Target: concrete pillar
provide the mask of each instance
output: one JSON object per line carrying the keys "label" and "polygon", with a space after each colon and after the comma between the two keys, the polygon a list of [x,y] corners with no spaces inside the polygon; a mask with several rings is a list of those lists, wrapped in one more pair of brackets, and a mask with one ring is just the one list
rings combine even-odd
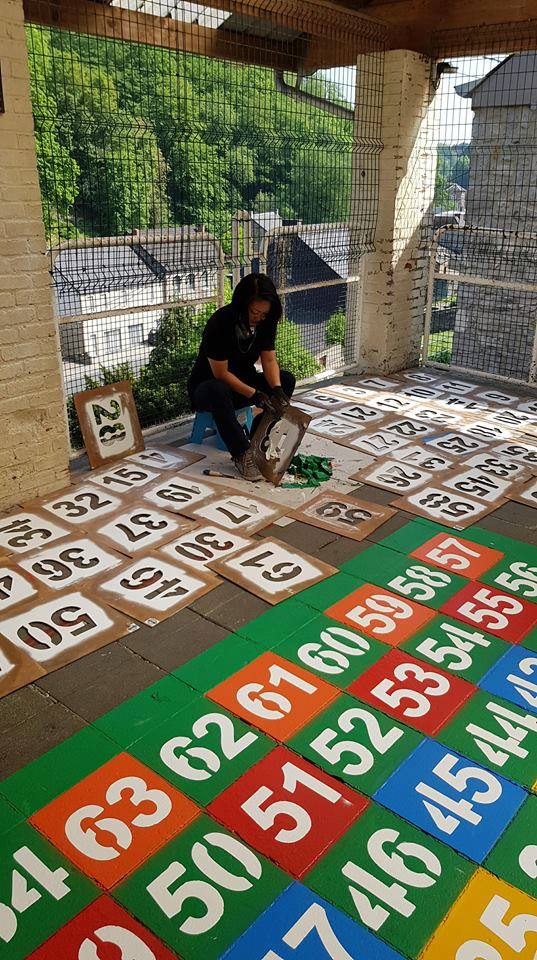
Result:
{"label": "concrete pillar", "polygon": [[68,482],[69,448],[66,424],[57,328],[54,319],[36,159],[22,0],[0,0],[0,62],[6,113],[0,113],[0,508],[5,509],[17,503],[59,488]]}
{"label": "concrete pillar", "polygon": [[391,51],[385,54],[384,79],[382,91],[382,139],[384,147],[380,156],[378,217],[374,240],[375,251],[363,256],[360,267],[361,295],[358,362],[361,370],[389,373],[415,364],[419,357],[427,279],[427,236],[423,222],[429,215],[434,192],[435,168],[435,149],[429,129],[432,89],[430,80],[431,62],[427,57],[408,51]]}

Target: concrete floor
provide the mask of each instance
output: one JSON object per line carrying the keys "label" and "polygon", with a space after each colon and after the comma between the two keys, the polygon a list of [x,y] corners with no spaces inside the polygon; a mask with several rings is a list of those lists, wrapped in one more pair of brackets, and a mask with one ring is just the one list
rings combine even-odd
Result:
{"label": "concrete floor", "polygon": [[[99,716],[136,694],[268,609],[270,605],[231,583],[224,583],[185,609],[154,628],[143,626],[136,632],[58,670],[0,700],[0,777],[7,777],[86,726]],[[331,564],[339,565],[415,518],[399,510],[397,515],[360,543],[296,521],[284,527],[274,526],[261,531],[256,537],[275,536]],[[537,546],[537,510],[509,501],[478,522],[480,527]],[[376,503],[386,504],[393,500],[393,493],[368,486],[355,489],[354,496]],[[186,433],[184,426],[164,433],[158,439],[177,444],[185,443]],[[82,458],[75,465],[77,470],[86,467]]]}

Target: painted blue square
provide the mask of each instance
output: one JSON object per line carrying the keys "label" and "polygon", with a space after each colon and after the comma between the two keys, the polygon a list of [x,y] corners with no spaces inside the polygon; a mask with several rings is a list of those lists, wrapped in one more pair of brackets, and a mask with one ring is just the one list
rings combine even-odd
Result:
{"label": "painted blue square", "polygon": [[537,712],[537,653],[521,647],[514,647],[505,653],[480,681],[479,686],[491,693],[507,700],[526,710]]}
{"label": "painted blue square", "polygon": [[434,741],[426,740],[409,756],[374,795],[375,800],[475,861],[481,863],[522,803],[526,795],[523,789],[516,785]]}
{"label": "painted blue square", "polygon": [[293,883],[273,903],[232,946],[224,956],[226,960],[327,960],[334,957],[343,960],[402,960],[402,956],[312,891],[298,883]]}

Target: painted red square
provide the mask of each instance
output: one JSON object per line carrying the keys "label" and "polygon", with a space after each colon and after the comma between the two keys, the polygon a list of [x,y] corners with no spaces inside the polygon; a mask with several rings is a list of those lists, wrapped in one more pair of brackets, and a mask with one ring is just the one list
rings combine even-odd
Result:
{"label": "painted red square", "polygon": [[120,960],[125,957],[135,960],[175,960],[175,956],[149,931],[133,918],[110,898],[103,896],[94,902],[63,927],[60,931],[30,956],[28,960],[92,960]]}
{"label": "painted red square", "polygon": [[441,612],[453,617],[512,643],[519,643],[537,622],[537,604],[501,591],[495,587],[477,582],[472,582],[467,585],[444,604],[441,608]]}
{"label": "painted red square", "polygon": [[261,655],[208,692],[207,696],[248,722],[255,725],[276,739],[283,741],[295,733],[334,699],[340,693],[335,687],[304,669],[270,652]]}
{"label": "painted red square", "polygon": [[122,753],[105,764],[32,816],[29,821],[87,875],[106,888],[111,888],[189,824],[200,813],[195,804],[146,766],[126,753]]}
{"label": "painted red square", "polygon": [[432,735],[438,732],[448,720],[476,690],[473,685],[444,671],[397,650],[392,650],[369,668],[348,688],[349,692],[378,709],[424,733]]}
{"label": "painted red square", "polygon": [[262,853],[295,877],[300,878],[352,824],[368,805],[368,800],[350,788],[284,747],[278,746],[210,804],[208,812]]}
{"label": "painted red square", "polygon": [[457,536],[454,532],[438,534],[414,550],[410,556],[424,561],[438,568],[451,571],[469,579],[477,579],[501,560],[505,556],[502,552]]}
{"label": "painted red square", "polygon": [[338,620],[346,625],[367,635],[380,640],[391,646],[397,646],[410,637],[424,626],[436,615],[436,611],[427,608],[407,598],[402,597],[382,587],[367,583],[324,611],[326,615]]}

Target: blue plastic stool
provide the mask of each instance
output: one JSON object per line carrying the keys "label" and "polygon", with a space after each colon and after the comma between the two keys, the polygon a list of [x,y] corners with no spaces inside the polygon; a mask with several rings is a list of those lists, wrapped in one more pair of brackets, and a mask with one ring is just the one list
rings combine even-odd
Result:
{"label": "blue plastic stool", "polygon": [[[190,438],[190,442],[194,444],[202,444],[207,430],[214,430],[216,434],[216,444],[219,449],[226,450],[227,448],[220,435],[216,427],[212,414],[198,411],[195,415]],[[253,411],[251,405],[236,411],[240,420],[240,415],[244,413],[244,424],[250,432],[253,421]]]}

